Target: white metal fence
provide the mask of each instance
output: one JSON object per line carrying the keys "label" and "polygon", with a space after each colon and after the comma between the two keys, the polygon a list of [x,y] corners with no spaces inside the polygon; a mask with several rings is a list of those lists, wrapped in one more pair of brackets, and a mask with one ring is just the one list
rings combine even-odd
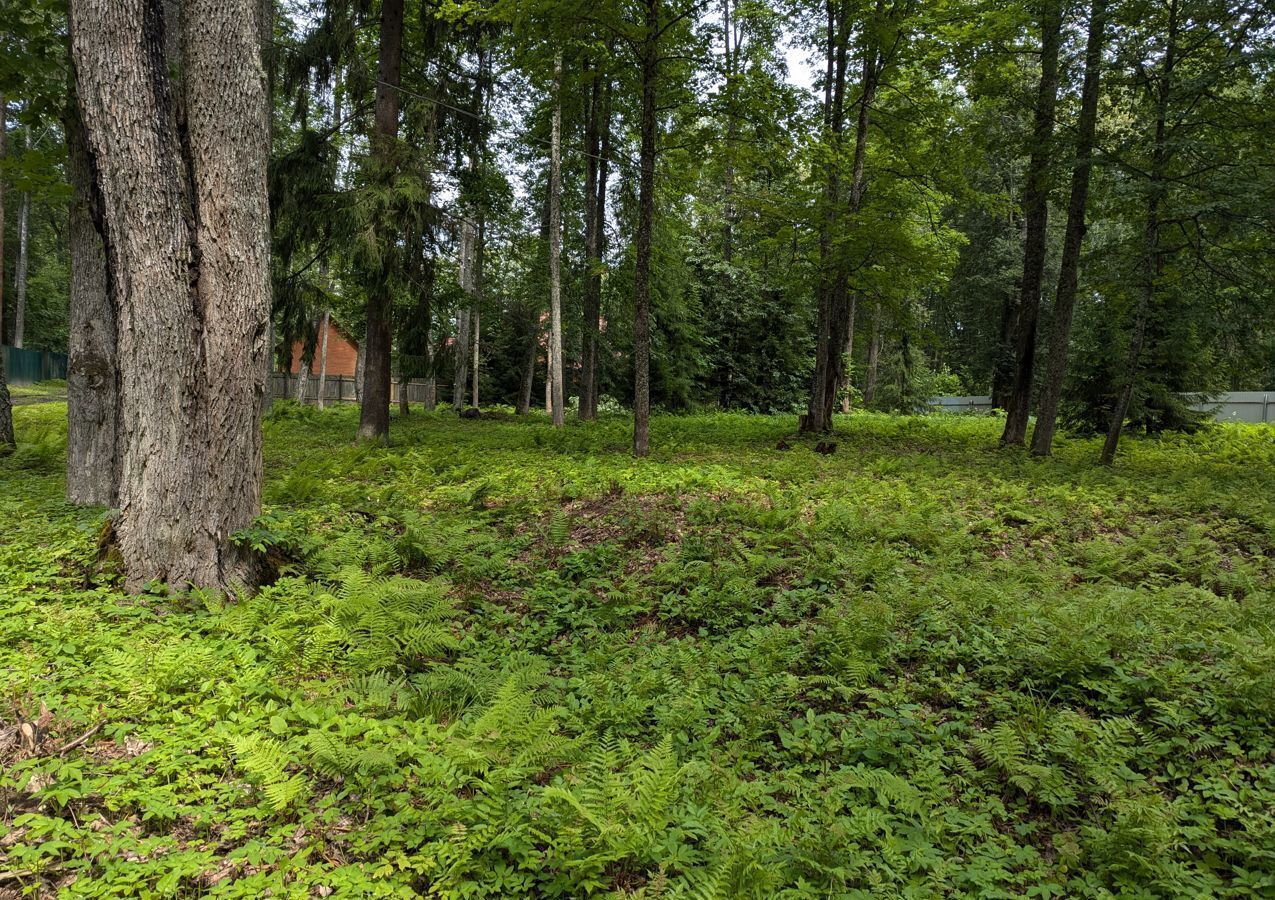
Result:
{"label": "white metal fence", "polygon": [[[1192,404],[1192,408],[1202,412],[1208,412],[1219,422],[1266,423],[1275,422],[1275,392],[1231,392],[1217,395],[1212,401]],[[942,412],[968,412],[989,411],[993,408],[991,398],[984,396],[941,397],[932,399],[931,404]]]}

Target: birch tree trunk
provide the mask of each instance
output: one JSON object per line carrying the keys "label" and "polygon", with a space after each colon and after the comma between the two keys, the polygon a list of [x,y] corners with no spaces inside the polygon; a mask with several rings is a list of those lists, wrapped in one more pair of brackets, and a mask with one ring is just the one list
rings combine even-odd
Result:
{"label": "birch tree trunk", "polygon": [[298,381],[295,399],[299,403],[304,403],[306,398],[309,379],[313,365],[313,358],[306,360],[305,356],[306,346],[309,340],[308,336],[301,344],[298,362]]}
{"label": "birch tree trunk", "polygon": [[476,306],[472,315],[473,342],[472,363],[471,394],[471,406],[475,409],[479,408],[479,375],[480,353],[480,311]]}
{"label": "birch tree trunk", "polygon": [[1013,378],[1006,410],[1007,418],[1001,441],[1003,446],[1020,446],[1024,444],[1028,427],[1033,387],[1038,325],[1046,258],[1052,148],[1059,79],[1059,61],[1063,12],[1061,0],[1045,0],[1041,20],[1042,36],[1041,73],[1036,104],[1031,154],[1024,193],[1024,209],[1027,231],[1015,346]]}
{"label": "birch tree trunk", "polygon": [[596,170],[587,203],[590,214],[587,221],[591,227],[586,239],[589,267],[582,304],[584,320],[583,324],[580,416],[584,420],[596,419],[597,415],[601,374],[599,348],[603,270],[606,253],[606,215],[612,144],[612,118],[614,83],[609,75],[601,79],[600,108],[590,111],[595,118],[596,139],[589,143],[590,152],[596,155]]}
{"label": "birch tree trunk", "polygon": [[266,148],[262,140],[243,140],[263,127],[266,100],[256,0],[192,0],[170,5],[161,0],[71,0],[70,11],[71,48],[84,131],[101,210],[108,279],[118,317],[120,482],[115,532],[130,591],[152,581],[226,589],[254,583],[259,571],[250,554],[233,541],[233,534],[251,524],[260,508],[262,402],[270,299]]}
{"label": "birch tree trunk", "polygon": [[641,99],[638,211],[635,246],[634,400],[634,422],[633,455],[638,458],[649,456],[650,378],[650,308],[653,231],[655,211],[655,172],[657,149],[657,93],[660,57],[660,0],[645,0],[645,35],[641,47]]}
{"label": "birch tree trunk", "polygon": [[554,108],[551,133],[549,274],[550,284],[550,337],[549,360],[552,388],[552,420],[555,427],[561,427],[565,424],[561,287],[562,219],[561,208],[562,181],[561,164],[561,144],[562,110],[561,95],[562,57],[560,53],[555,60],[553,89],[554,95]]}
{"label": "birch tree trunk", "polygon": [[[396,251],[397,234],[381,233],[377,237],[383,261],[378,276],[368,292],[367,313],[367,331],[364,350],[364,370],[359,433],[360,439],[383,440],[388,439],[391,378],[392,260]],[[404,0],[383,0],[381,10],[375,116],[372,150],[378,178],[392,189],[395,179],[395,158],[394,147],[398,134],[400,76],[404,25]]]}
{"label": "birch tree trunk", "polygon": [[330,310],[325,310],[322,316],[321,324],[320,349],[320,366],[317,390],[317,409],[322,410],[326,408],[326,386],[329,340],[330,320]]}
{"label": "birch tree trunk", "polygon": [[18,224],[19,249],[15,269],[15,315],[12,347],[23,348],[24,344],[28,260],[30,192],[22,193]]}
{"label": "birch tree trunk", "polygon": [[70,312],[68,377],[67,500],[76,505],[114,507],[117,499],[119,467],[117,444],[117,339],[114,309],[108,289],[105,252],[92,201],[93,185],[83,131],[74,99],[70,100],[66,114],[66,131],[68,148],[68,173],[72,188],[68,217],[70,256]]}
{"label": "birch tree trunk", "polygon": [[1086,228],[1086,219],[1100,92],[1102,60],[1107,13],[1107,0],[1092,0],[1085,58],[1085,69],[1067,222],[1058,284],[1053,310],[1053,330],[1051,334],[1045,380],[1040,398],[1036,424],[1032,437],[1032,454],[1039,456],[1051,456],[1061,397],[1067,373],[1071,330],[1078,285],[1080,259]]}

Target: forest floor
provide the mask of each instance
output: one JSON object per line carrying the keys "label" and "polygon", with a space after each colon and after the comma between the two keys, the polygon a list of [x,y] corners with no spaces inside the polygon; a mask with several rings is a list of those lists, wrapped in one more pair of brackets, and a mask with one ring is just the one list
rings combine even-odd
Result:
{"label": "forest floor", "polygon": [[997,419],[857,415],[840,421],[836,455],[817,456],[804,441],[778,450],[794,419],[727,415],[655,419],[650,461],[631,460],[623,417],[554,431],[543,418],[423,416],[395,421],[392,447],[352,446],[356,410],[317,411],[280,403],[266,425],[266,515],[239,539],[271,555],[279,579],[235,604],[208,593],[125,597],[97,548],[104,514],[63,504],[64,406],[18,408],[21,448],[0,469],[0,897],[56,890],[65,897],[933,897],[1275,896],[1275,428],[1222,426],[1191,437],[1127,440],[1116,469],[1096,467],[1097,443],[1065,439],[1053,461],[997,450]]}
{"label": "forest floor", "polygon": [[30,385],[9,385],[13,406],[33,405],[45,403],[65,401],[67,397],[67,383],[61,379],[56,381],[40,382]]}

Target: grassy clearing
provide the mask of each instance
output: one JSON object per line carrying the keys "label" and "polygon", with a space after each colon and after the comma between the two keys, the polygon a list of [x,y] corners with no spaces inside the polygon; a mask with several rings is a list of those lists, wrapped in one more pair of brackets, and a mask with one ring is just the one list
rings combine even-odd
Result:
{"label": "grassy clearing", "polygon": [[62,406],[18,409],[25,445],[0,468],[0,720],[43,719],[33,742],[0,729],[0,894],[58,887],[65,896],[583,897],[1275,896],[1275,429],[1231,427],[1155,442],[1131,442],[1114,472],[1093,467],[1094,444],[1067,441],[1053,462],[993,451],[998,424],[984,419],[857,416],[843,422],[836,456],[776,448],[792,420],[726,416],[656,420],[651,461],[630,460],[623,419],[555,432],[545,422],[412,416],[391,448],[353,447],[354,410],[318,412],[283,405],[267,426],[267,515],[244,537],[280,563],[278,583],[233,606],[212,595],[124,597],[93,565],[101,516],[62,504]]}

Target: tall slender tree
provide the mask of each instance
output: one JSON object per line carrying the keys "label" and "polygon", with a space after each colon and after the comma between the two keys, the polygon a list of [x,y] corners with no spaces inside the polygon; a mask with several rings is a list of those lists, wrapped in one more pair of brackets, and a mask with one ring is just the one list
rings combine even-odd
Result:
{"label": "tall slender tree", "polygon": [[641,97],[639,130],[640,138],[638,204],[638,218],[635,237],[634,312],[634,420],[633,453],[638,458],[649,456],[651,325],[651,280],[655,210],[655,176],[658,135],[658,83],[661,59],[661,0],[643,0],[644,28],[638,47]]}
{"label": "tall slender tree", "polygon": [[1006,409],[1007,417],[1001,443],[1008,446],[1021,446],[1025,442],[1033,390],[1039,314],[1041,304],[1048,238],[1047,234],[1055,120],[1058,91],[1063,9],[1062,0],[1043,0],[1041,8],[1041,74],[1038,86],[1030,158],[1023,195],[1026,236],[1015,339],[1014,376]]}
{"label": "tall slender tree", "polygon": [[552,419],[554,426],[560,427],[565,423],[562,315],[562,286],[561,267],[562,245],[562,174],[561,167],[562,117],[562,55],[555,56],[553,87],[553,107],[551,135],[550,182],[549,187],[550,199],[549,272],[550,290],[550,325],[549,370],[552,399]]}
{"label": "tall slender tree", "polygon": [[[364,365],[359,434],[361,439],[384,440],[388,438],[391,373],[392,279],[397,239],[387,216],[380,216],[377,223],[382,233],[376,235],[380,264],[372,274],[368,292],[366,338],[362,348]],[[395,181],[396,151],[400,106],[399,94],[404,26],[404,0],[383,0],[381,9],[374,127],[372,141],[373,161],[379,181],[392,190]]]}
{"label": "tall slender tree", "polygon": [[1066,377],[1071,337],[1071,330],[1079,281],[1080,263],[1085,233],[1098,113],[1107,19],[1107,0],[1093,0],[1090,7],[1083,82],[1067,220],[1058,284],[1054,302],[1045,380],[1042,386],[1036,423],[1032,436],[1032,454],[1039,456],[1050,456]]}

